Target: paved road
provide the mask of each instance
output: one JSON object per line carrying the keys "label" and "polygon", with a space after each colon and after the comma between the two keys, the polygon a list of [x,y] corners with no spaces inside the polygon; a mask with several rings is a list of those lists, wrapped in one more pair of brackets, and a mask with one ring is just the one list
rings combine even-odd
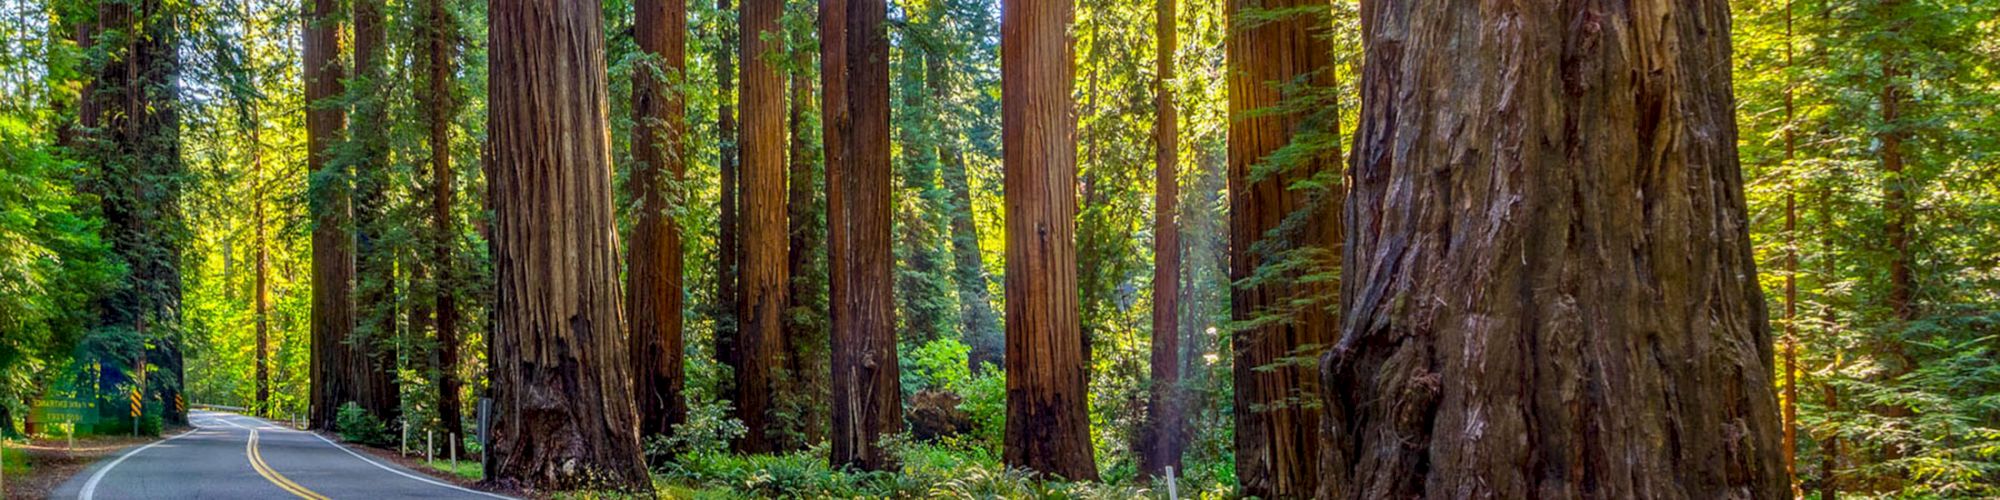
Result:
{"label": "paved road", "polygon": [[312,433],[297,431],[261,419],[230,413],[196,411],[189,414],[195,430],[112,456],[82,472],[53,492],[52,498],[85,500],[143,498],[181,499],[234,498],[272,499],[301,498],[312,500],[341,499],[379,500],[409,498],[504,498],[455,486],[345,448]]}

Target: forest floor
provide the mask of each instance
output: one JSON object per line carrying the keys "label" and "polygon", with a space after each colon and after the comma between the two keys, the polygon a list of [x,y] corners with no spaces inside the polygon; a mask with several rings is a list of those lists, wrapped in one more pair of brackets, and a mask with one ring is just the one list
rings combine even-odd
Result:
{"label": "forest floor", "polygon": [[[156,441],[163,437],[121,436],[87,436],[77,438],[73,449],[66,438],[39,438],[26,441],[8,441],[4,447],[4,490],[6,499],[46,499],[54,489],[98,460],[115,454],[134,446]],[[186,431],[186,427],[164,429],[161,436],[171,436]]]}

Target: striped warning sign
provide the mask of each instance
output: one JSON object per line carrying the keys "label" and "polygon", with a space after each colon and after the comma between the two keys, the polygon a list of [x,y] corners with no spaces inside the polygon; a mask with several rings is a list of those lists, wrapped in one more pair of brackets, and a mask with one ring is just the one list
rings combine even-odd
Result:
{"label": "striped warning sign", "polygon": [[140,417],[142,413],[141,396],[140,391],[135,388],[130,392],[131,408],[131,416],[135,418]]}

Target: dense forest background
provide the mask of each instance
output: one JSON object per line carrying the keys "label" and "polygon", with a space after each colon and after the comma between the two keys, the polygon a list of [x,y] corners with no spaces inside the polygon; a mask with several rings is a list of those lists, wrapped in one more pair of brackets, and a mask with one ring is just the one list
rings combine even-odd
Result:
{"label": "dense forest background", "polygon": [[[126,383],[125,366],[146,378],[153,421],[122,422],[157,429],[177,401],[240,406],[283,420],[308,414],[313,366],[313,232],[327,222],[307,216],[329,185],[352,186],[356,260],[356,339],[378,348],[390,389],[370,412],[390,426],[463,435],[489,385],[486,338],[496,312],[488,161],[488,4],[463,0],[380,2],[379,68],[353,72],[331,99],[307,102],[301,4],[258,0],[0,0],[0,345],[0,433],[17,434],[35,401]],[[1737,141],[1758,274],[1775,334],[1776,381],[1794,483],[1805,492],[1853,491],[1912,496],[2000,496],[2000,3],[1984,0],[1731,1]],[[1013,488],[1002,460],[1008,386],[1000,362],[1006,307],[999,0],[908,0],[888,3],[894,321],[907,432],[894,439],[910,478],[850,477],[826,470],[829,271],[818,3],[787,0],[761,55],[784,80],[788,297],[781,316],[787,337],[766,432],[779,454],[737,455],[729,444],[750,431],[735,415],[733,373],[724,362],[742,323],[726,294],[736,270],[726,257],[734,216],[718,203],[735,184],[738,10],[730,1],[686,3],[685,71],[670,71],[638,46],[632,0],[602,2],[618,224],[628,242],[644,202],[636,197],[634,83],[656,78],[684,98],[687,140],[668,213],[678,225],[684,264],[686,422],[644,442],[654,473],[676,487],[849,495],[875,488]],[[1109,494],[1141,486],[1156,337],[1175,337],[1186,447],[1177,470],[1183,494],[1225,494],[1239,487],[1238,369],[1231,334],[1336,307],[1335,286],[1247,316],[1231,311],[1231,288],[1339,277],[1339,256],[1290,248],[1250,277],[1231,277],[1229,131],[1232,119],[1224,41],[1241,29],[1302,15],[1318,26],[1330,74],[1288,82],[1290,100],[1252,114],[1312,113],[1270,163],[1342,153],[1361,119],[1362,7],[1351,0],[1262,9],[1229,2],[1173,2],[1171,78],[1160,82],[1155,0],[1078,1],[1072,30],[1077,153],[1076,282],[1087,372],[1090,443],[1101,481],[1064,487]],[[1156,275],[1156,93],[1165,90],[1176,110],[1178,269]],[[349,109],[347,135],[332,146],[331,162],[369,168],[308,173],[307,109]],[[1176,281],[1175,332],[1152,332],[1159,275]],[[1271,364],[1314,366],[1324,345],[1305,344]],[[107,24],[100,1],[130,5],[123,27]],[[1305,176],[1296,189],[1340,190],[1335,176]],[[98,96],[115,90],[143,104],[106,110]],[[446,308],[455,334],[440,338]],[[1311,397],[1281,403],[1316,408]]]}

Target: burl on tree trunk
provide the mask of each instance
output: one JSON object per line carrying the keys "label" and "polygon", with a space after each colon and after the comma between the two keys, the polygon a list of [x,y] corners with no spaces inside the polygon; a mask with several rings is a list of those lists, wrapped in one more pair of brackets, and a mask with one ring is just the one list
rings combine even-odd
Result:
{"label": "burl on tree trunk", "polygon": [[491,6],[491,148],[497,302],[489,355],[496,415],[489,478],[501,482],[517,481],[538,489],[612,487],[644,491],[651,488],[641,453],[621,303],[611,182],[608,113],[601,11],[598,3],[557,0],[497,0]]}
{"label": "burl on tree trunk", "polygon": [[1730,85],[1729,5],[1721,0],[1637,4],[1530,2],[1509,4],[1396,0],[1363,4],[1366,55],[1362,109],[1348,201],[1341,339],[1324,360],[1329,442],[1320,495],[1329,498],[1778,498],[1786,496],[1772,377],[1772,342],[1750,249]]}

